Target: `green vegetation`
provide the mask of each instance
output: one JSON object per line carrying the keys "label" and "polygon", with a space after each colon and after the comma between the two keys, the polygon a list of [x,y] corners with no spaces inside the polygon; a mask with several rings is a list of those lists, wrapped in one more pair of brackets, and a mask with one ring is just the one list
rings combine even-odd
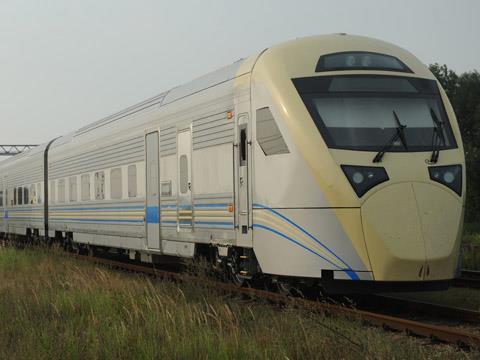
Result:
{"label": "green vegetation", "polygon": [[[458,121],[462,137],[465,152],[467,184],[466,205],[465,219],[467,223],[465,227],[463,242],[467,244],[480,244],[480,143],[478,140],[480,137],[480,73],[475,70],[458,75],[446,66],[435,63],[430,65],[430,69],[440,82],[450,100]],[[463,268],[475,269],[480,270],[480,249],[473,246],[466,246],[463,248],[462,261]]]}
{"label": "green vegetation", "polygon": [[480,143],[478,140],[480,137],[480,73],[475,70],[458,75],[445,65],[433,64],[429,68],[437,78],[446,92],[450,100],[457,117],[464,145],[467,176],[467,191],[466,214],[465,218],[467,222],[478,223],[480,218]]}
{"label": "green vegetation", "polygon": [[202,287],[201,282],[181,285],[169,282],[152,281],[140,276],[122,273],[67,258],[60,252],[51,254],[41,249],[18,250],[0,247],[0,358],[24,359],[77,358],[209,358],[213,359],[248,358],[298,359],[303,358],[409,358],[473,358],[480,355],[476,352],[466,353],[446,345],[429,345],[427,341],[387,332],[348,320],[329,317],[289,308],[277,309],[261,302],[228,297]]}
{"label": "green vegetation", "polygon": [[480,223],[468,223],[464,225],[464,230],[463,234],[462,243],[461,265],[463,269],[480,270]]}
{"label": "green vegetation", "polygon": [[480,247],[480,223],[467,223],[465,224],[464,225],[464,229],[462,241],[464,244],[468,244],[479,245]]}

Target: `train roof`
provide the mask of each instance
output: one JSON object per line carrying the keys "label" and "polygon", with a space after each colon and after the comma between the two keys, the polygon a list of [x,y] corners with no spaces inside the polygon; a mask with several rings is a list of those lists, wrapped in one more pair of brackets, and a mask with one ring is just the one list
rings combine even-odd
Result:
{"label": "train roof", "polygon": [[[83,127],[73,132],[60,137],[54,141],[52,147],[56,147],[70,142],[75,138],[114,123],[120,123],[133,120],[132,118],[172,103],[188,96],[248,73],[252,71],[256,62],[262,54],[268,54],[265,58],[273,56],[281,56],[287,51],[311,47],[316,53],[317,58],[323,54],[348,50],[359,50],[376,51],[399,57],[413,67],[416,75],[431,76],[426,67],[417,58],[407,51],[390,43],[368,37],[338,33],[340,34],[320,35],[299,38],[275,45],[247,58],[241,59],[229,65],[195,79],[183,85],[172,88],[157,95]],[[10,162],[33,153],[32,151],[43,151],[45,144],[0,163],[0,168]]]}

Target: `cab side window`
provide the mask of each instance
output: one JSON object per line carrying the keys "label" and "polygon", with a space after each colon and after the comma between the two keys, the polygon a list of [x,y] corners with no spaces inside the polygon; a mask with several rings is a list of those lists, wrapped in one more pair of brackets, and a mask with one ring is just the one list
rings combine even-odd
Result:
{"label": "cab side window", "polygon": [[267,107],[256,110],[256,134],[257,140],[262,150],[266,156],[281,154],[286,154],[290,152],[269,108]]}

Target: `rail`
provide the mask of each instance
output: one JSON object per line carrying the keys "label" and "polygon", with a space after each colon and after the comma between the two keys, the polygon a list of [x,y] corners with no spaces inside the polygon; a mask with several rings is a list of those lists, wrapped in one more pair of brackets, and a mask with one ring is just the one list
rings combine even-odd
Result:
{"label": "rail", "polygon": [[462,270],[461,272],[461,276],[458,278],[454,279],[453,284],[454,286],[459,287],[466,287],[471,288],[480,289],[480,271],[472,270]]}

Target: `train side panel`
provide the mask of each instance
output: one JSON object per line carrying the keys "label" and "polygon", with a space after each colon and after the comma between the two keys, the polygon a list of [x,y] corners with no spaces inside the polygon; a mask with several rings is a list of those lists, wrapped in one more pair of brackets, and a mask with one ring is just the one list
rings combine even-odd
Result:
{"label": "train side panel", "polygon": [[[187,90],[181,88],[165,94],[160,103],[151,109],[132,113],[117,121],[100,122],[54,142],[49,154],[49,233],[51,237],[71,234],[74,242],[117,248],[154,254],[193,256],[196,243],[230,245],[236,245],[235,216],[235,172],[234,165],[237,110],[249,109],[249,80],[235,91],[234,79],[240,64],[236,64],[233,68],[223,72],[224,79],[207,76],[196,81],[202,85],[189,84]],[[149,134],[158,134],[158,156],[147,156],[146,142]],[[149,241],[148,233],[158,233],[160,244],[154,244]],[[188,153],[182,154],[185,145]]]}
{"label": "train side panel", "polygon": [[0,189],[3,193],[2,195],[3,199],[2,218],[3,228],[2,232],[18,235],[30,235],[39,236],[44,234],[44,190],[43,185],[44,181],[44,152],[45,146],[40,146],[6,161],[1,168],[2,185]]}

